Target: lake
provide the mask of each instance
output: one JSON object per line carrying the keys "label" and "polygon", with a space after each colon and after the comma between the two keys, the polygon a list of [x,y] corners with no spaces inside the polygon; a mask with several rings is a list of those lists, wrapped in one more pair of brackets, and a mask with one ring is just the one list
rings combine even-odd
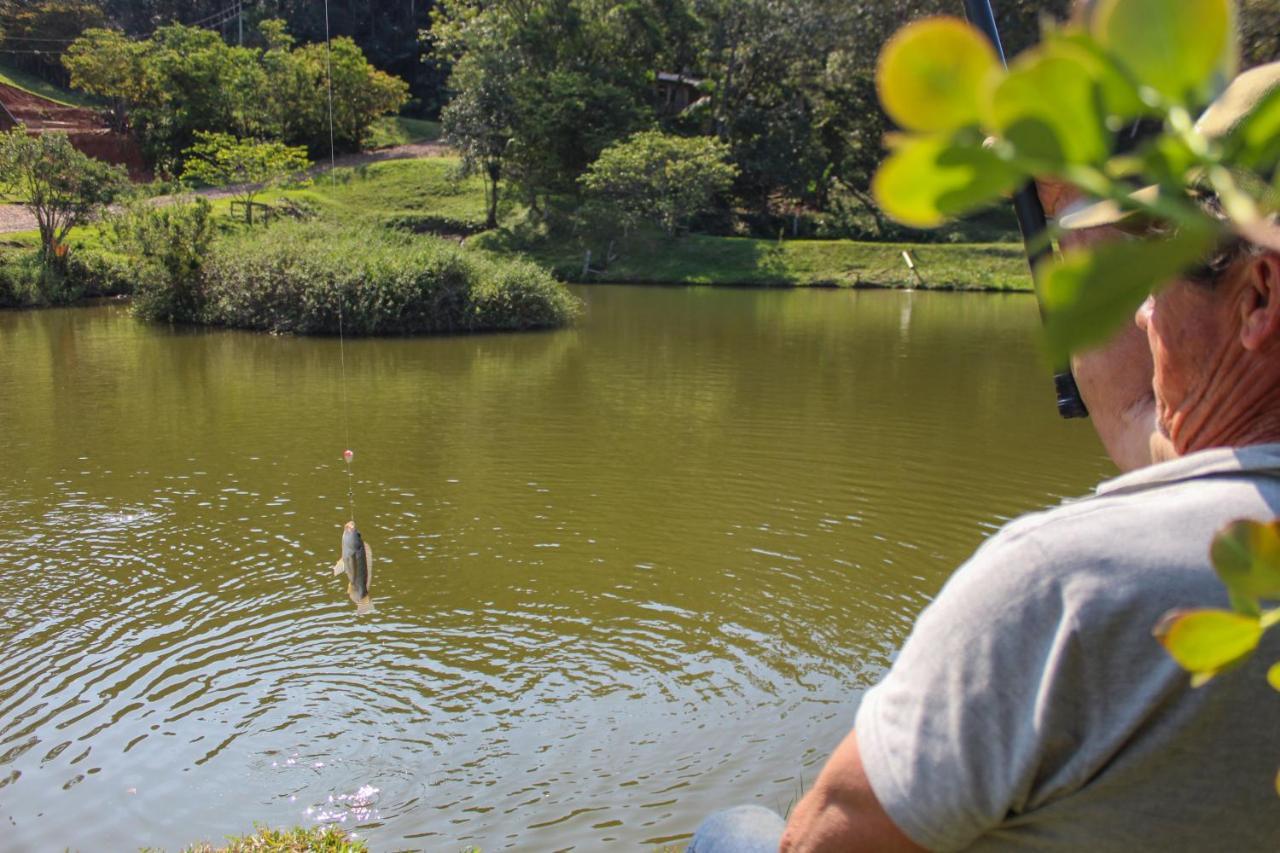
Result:
{"label": "lake", "polygon": [[[561,332],[346,342],[347,416],[344,420],[339,341],[142,325],[121,305],[0,314],[0,544],[5,555],[0,603],[0,814],[8,850],[170,848],[269,825],[338,822],[382,850],[556,850],[680,843],[712,809],[754,801],[785,812],[850,726],[862,692],[884,672],[917,614],[961,561],[1008,518],[1083,492],[1113,472],[1087,422],[1060,422],[1035,344],[1035,301],[1027,295],[592,286],[575,289],[587,305],[579,326]],[[333,567],[348,512],[342,449],[352,446],[355,517],[374,553],[374,613],[359,617]]]}

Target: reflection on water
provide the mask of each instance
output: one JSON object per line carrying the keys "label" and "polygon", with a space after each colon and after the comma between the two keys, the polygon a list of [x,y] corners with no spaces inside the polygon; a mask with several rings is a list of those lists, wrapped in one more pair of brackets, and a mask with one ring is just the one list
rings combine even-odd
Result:
{"label": "reflection on water", "polygon": [[1109,471],[1087,425],[1059,423],[1033,344],[1034,302],[1021,296],[598,287],[581,291],[589,310],[580,328],[555,333],[347,343],[358,519],[377,557],[376,612],[358,618],[331,569],[346,511],[337,342],[141,326],[121,306],[0,315],[0,544],[6,557],[0,597],[0,809],[9,849],[179,847],[267,823],[339,822],[384,849],[582,849],[684,838],[704,813],[729,802],[757,801],[785,810],[850,724],[860,692],[883,671],[915,616],[958,562],[1007,517],[1085,490]]}

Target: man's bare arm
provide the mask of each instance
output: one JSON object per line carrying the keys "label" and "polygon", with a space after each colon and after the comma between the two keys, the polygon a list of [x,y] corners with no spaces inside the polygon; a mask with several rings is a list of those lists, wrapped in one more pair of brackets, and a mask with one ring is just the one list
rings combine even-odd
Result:
{"label": "man's bare arm", "polygon": [[821,853],[825,851],[883,851],[887,853],[913,853],[923,850],[903,833],[884,810],[871,787],[860,756],[856,733],[851,731],[829,759],[809,792],[797,805],[788,821],[781,845],[782,853]]}

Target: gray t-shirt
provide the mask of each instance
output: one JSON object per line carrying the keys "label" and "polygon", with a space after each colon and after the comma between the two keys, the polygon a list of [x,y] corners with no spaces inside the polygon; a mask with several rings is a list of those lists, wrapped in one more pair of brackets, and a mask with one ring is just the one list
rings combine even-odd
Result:
{"label": "gray t-shirt", "polygon": [[1207,556],[1213,534],[1239,517],[1268,520],[1280,514],[1280,444],[1234,450],[1210,450],[1105,482],[1091,498],[1016,520],[982,546],[925,610],[887,677],[866,694],[854,724],[866,773],[883,808],[907,835],[928,849],[1030,849],[1050,851],[1217,850],[1280,850],[1280,798],[1275,787],[1280,760],[1280,696],[1266,683],[1266,668],[1280,658],[1280,628],[1269,633],[1251,662],[1196,689],[1155,640],[1151,629],[1168,609],[1229,604]]}

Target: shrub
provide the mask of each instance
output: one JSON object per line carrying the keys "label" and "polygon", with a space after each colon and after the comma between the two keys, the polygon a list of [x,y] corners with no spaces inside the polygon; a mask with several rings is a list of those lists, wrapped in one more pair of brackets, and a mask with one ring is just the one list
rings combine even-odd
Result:
{"label": "shrub", "polygon": [[109,221],[109,240],[130,266],[133,280],[134,313],[146,319],[174,322],[197,322],[204,308],[203,267],[216,233],[209,202],[201,198],[160,207],[154,207],[142,201],[134,203]]}
{"label": "shrub", "polygon": [[68,254],[65,275],[80,295],[87,297],[117,296],[132,293],[136,273],[128,258],[117,253],[99,248],[77,247]]}
{"label": "shrub", "polygon": [[0,258],[0,308],[31,307],[68,304],[86,295],[94,295],[90,284],[92,277],[85,274],[85,269],[76,265],[75,255],[69,255],[58,264],[46,264],[42,252],[34,249],[6,251]]}
{"label": "shrub", "polygon": [[204,264],[204,308],[193,320],[236,327],[303,334],[337,334],[340,314],[344,333],[354,335],[389,335],[542,328],[564,325],[578,313],[578,301],[545,270],[529,262],[498,260],[472,253],[444,240],[364,227],[350,228],[322,222],[281,222],[261,231],[241,233],[218,241]]}
{"label": "shrub", "polygon": [[24,307],[35,304],[39,301],[39,282],[43,269],[38,252],[23,250],[19,251],[6,251],[0,258],[0,308]]}
{"label": "shrub", "polygon": [[718,140],[702,137],[686,138],[655,131],[644,131],[607,147],[579,180],[592,196],[616,206],[627,226],[632,227],[645,220],[656,222],[671,236],[694,215],[710,208],[715,198],[729,189],[739,169],[728,161],[729,147]]}

